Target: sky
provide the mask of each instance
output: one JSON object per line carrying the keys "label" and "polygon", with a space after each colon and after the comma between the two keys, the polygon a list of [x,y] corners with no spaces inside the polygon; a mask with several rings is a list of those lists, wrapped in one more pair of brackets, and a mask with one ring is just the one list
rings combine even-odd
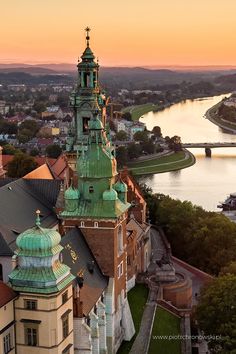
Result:
{"label": "sky", "polygon": [[0,0],[0,11],[1,15],[0,28],[0,63],[75,63],[85,46],[85,37],[84,28],[87,26],[91,27],[91,47],[103,66],[157,66],[180,65],[236,65],[236,46],[235,42],[236,28],[236,0],[74,0]]}

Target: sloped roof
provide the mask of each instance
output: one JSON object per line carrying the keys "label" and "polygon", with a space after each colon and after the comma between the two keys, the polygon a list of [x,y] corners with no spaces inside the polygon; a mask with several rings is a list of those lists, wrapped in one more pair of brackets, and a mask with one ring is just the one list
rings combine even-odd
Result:
{"label": "sloped roof", "polygon": [[17,295],[11,288],[1,281],[0,282],[0,295],[1,293],[0,300],[0,308],[7,304],[10,301],[14,299]]}
{"label": "sloped roof", "polygon": [[[50,158],[49,158],[45,156],[37,156],[33,158],[35,159],[35,160],[38,164],[40,166],[46,163],[50,166],[54,164],[57,160],[58,159]],[[7,155],[3,154],[2,157],[2,163],[4,168],[6,168],[7,164],[14,158],[14,155]]]}
{"label": "sloped roof", "polygon": [[[71,268],[71,273],[75,276],[81,271],[83,272],[84,284],[80,292],[81,300],[83,303],[83,309],[85,317],[89,313],[102,294],[102,293],[108,284],[108,278],[103,275],[88,245],[85,240],[81,230],[77,228],[72,228],[66,235],[62,237],[61,244],[64,248],[62,252],[63,258],[64,263]],[[94,262],[93,272],[89,272],[89,265]]]}
{"label": "sloped roof", "polygon": [[64,178],[64,174],[66,169],[69,168],[66,157],[65,155],[61,154],[54,163],[50,166],[53,173],[56,177],[62,179]]}
{"label": "sloped roof", "polygon": [[27,174],[22,178],[27,179],[46,179],[51,180],[49,179],[54,179],[54,177],[50,169],[47,164],[44,164],[40,166]]}
{"label": "sloped roof", "polygon": [[35,223],[35,212],[38,208],[41,212],[41,223],[43,227],[51,227],[57,224],[57,217],[52,208],[55,206],[60,187],[60,180],[43,180],[35,179],[29,180],[23,179],[19,179],[0,187],[0,234],[1,244],[5,244],[2,250],[0,246],[0,255],[6,255],[7,251],[9,254],[9,249],[13,252],[16,246],[15,243],[18,234],[33,226]]}

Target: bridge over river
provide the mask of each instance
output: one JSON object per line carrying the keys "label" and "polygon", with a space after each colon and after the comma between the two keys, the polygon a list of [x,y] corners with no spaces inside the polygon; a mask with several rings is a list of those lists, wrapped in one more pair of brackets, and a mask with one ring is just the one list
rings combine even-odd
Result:
{"label": "bridge over river", "polygon": [[214,148],[231,147],[236,147],[236,142],[216,142],[212,143],[211,142],[207,143],[184,143],[181,145],[185,148]]}
{"label": "bridge over river", "polygon": [[207,143],[183,143],[182,146],[184,148],[204,148],[205,150],[206,156],[211,156],[211,149],[214,148],[223,148],[236,147],[236,142],[209,142]]}

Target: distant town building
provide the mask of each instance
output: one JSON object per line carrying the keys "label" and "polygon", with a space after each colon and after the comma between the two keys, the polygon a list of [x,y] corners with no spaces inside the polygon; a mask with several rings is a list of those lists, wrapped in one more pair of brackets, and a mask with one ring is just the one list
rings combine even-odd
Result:
{"label": "distant town building", "polygon": [[46,111],[42,112],[43,113],[41,115],[42,119],[48,118],[54,116],[58,119],[62,119],[63,117],[63,113],[60,107],[58,106],[49,106],[51,107],[47,107]]}

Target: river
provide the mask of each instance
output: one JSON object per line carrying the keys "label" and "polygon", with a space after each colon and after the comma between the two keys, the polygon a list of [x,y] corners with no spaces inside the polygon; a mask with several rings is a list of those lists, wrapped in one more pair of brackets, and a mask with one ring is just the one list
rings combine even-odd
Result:
{"label": "river", "polygon": [[[216,211],[219,201],[224,201],[231,192],[236,192],[236,148],[213,148],[211,158],[206,158],[204,149],[189,149],[196,156],[196,165],[182,170],[160,174],[150,175],[140,180],[152,188],[153,192],[168,194],[172,197],[182,200],[189,200],[194,204],[202,206],[207,210]],[[144,115],[140,120],[145,123],[149,131],[156,125],[160,126],[162,131],[163,136],[167,136],[180,135],[183,143],[200,142],[228,142],[232,141],[236,142],[236,135],[228,134],[203,117],[208,109],[220,101],[225,95],[220,95],[204,99],[188,100],[184,102],[176,104],[160,112],[150,112]]]}

